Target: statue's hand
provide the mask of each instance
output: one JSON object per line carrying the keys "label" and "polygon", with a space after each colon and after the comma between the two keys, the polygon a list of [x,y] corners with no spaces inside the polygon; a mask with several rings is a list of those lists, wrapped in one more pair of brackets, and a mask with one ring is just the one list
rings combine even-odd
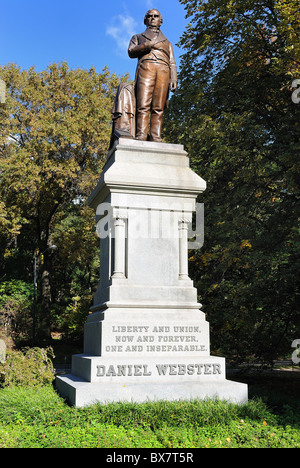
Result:
{"label": "statue's hand", "polygon": [[150,49],[148,50],[152,50],[156,44],[156,40],[152,40],[148,42],[147,43],[147,47]]}

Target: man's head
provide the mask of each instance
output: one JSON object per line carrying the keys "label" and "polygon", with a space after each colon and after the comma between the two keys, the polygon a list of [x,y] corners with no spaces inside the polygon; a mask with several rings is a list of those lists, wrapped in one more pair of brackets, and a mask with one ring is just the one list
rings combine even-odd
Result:
{"label": "man's head", "polygon": [[152,10],[148,10],[146,14],[144,19],[144,23],[147,27],[151,27],[160,28],[163,22],[163,20],[162,16],[159,11],[155,9],[150,9]]}

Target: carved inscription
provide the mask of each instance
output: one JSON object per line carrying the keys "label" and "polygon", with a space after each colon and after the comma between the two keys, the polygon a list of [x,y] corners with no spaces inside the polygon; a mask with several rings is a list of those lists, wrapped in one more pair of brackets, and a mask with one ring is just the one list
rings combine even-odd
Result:
{"label": "carved inscription", "polygon": [[157,364],[154,366],[152,372],[149,368],[148,364],[124,365],[111,365],[107,366],[103,365],[97,365],[97,377],[136,377],[151,376],[155,374],[162,377],[167,376],[174,376],[211,375],[221,374],[221,365],[217,363],[210,364],[206,363],[197,363],[193,364]]}
{"label": "carved inscription", "polygon": [[201,341],[201,335],[202,331],[200,326],[180,326],[176,325],[164,326],[141,326],[119,325],[113,325],[112,328],[113,341],[111,345],[106,345],[105,349],[106,353],[131,353],[135,352],[152,353],[164,352],[167,353],[194,352],[203,352],[207,351],[207,347]]}

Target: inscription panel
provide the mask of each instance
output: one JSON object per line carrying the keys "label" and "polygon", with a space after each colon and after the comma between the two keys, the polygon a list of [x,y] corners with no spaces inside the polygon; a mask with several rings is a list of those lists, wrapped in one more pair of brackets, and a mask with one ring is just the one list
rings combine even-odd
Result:
{"label": "inscription panel", "polygon": [[96,377],[104,378],[107,377],[114,377],[118,378],[123,377],[159,377],[182,376],[186,377],[195,376],[201,376],[212,375],[216,376],[222,374],[221,364],[217,363],[195,363],[191,364],[124,364],[96,365]]}
{"label": "inscription panel", "polygon": [[125,354],[129,356],[138,355],[156,355],[158,354],[165,355],[169,354],[173,356],[181,354],[188,355],[209,355],[209,336],[208,323],[204,321],[199,324],[182,325],[182,323],[177,324],[159,325],[150,324],[148,325],[122,325],[108,324],[104,322],[102,330],[102,356],[117,355]]}

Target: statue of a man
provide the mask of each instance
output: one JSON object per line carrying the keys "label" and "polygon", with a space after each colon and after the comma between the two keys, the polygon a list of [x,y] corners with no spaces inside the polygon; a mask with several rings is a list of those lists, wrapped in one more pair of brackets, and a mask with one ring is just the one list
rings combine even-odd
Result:
{"label": "statue of a man", "polygon": [[128,53],[131,58],[138,58],[138,64],[136,74],[136,138],[138,140],[147,140],[150,121],[150,141],[161,142],[161,133],[164,109],[168,98],[169,91],[175,91],[177,84],[177,71],[172,44],[168,40],[160,30],[163,20],[159,11],[155,9],[151,9],[145,15],[144,22],[147,28],[144,33],[133,36],[129,45]]}

